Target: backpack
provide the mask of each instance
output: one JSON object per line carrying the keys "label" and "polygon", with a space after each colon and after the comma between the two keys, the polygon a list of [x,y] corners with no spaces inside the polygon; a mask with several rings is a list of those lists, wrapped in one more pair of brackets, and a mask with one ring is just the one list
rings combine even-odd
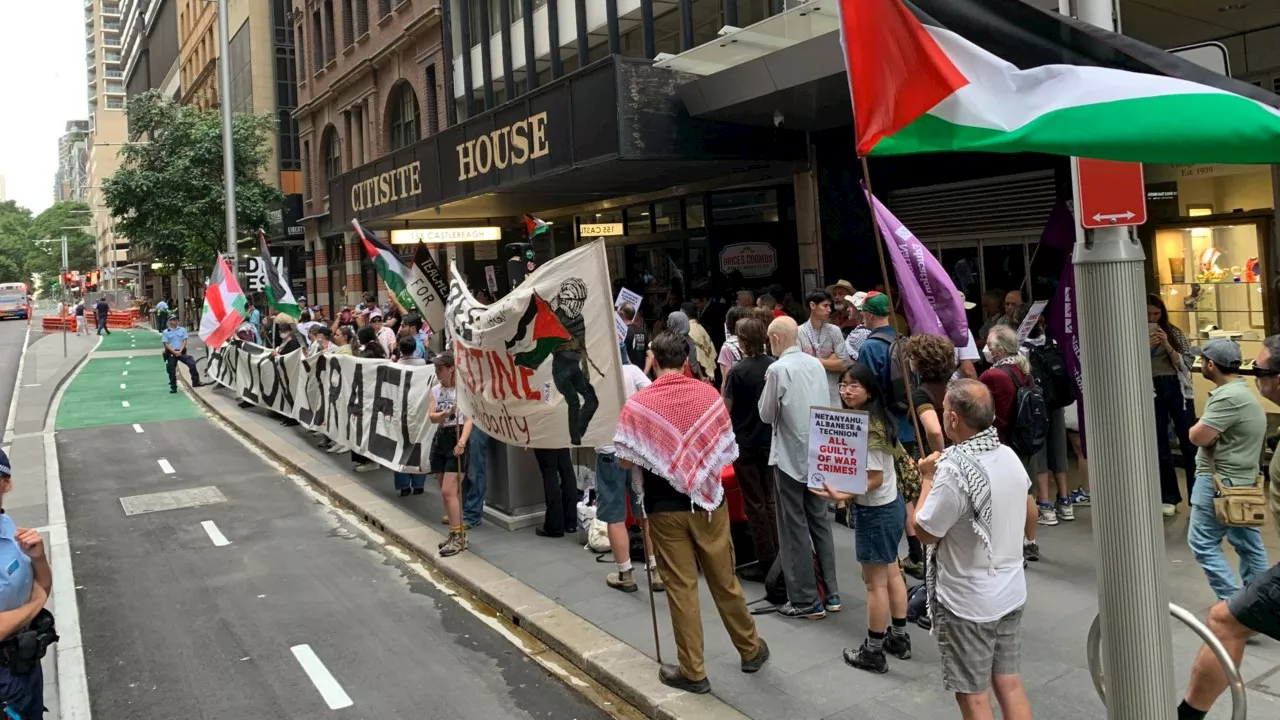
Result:
{"label": "backpack", "polygon": [[[888,387],[882,389],[888,399],[887,406],[891,413],[897,416],[907,415],[910,411],[910,404],[904,379],[910,374],[906,338],[898,334],[891,340],[881,335],[869,335],[868,340],[878,340],[889,346],[888,359],[888,377],[879,377],[880,382],[888,382]],[[916,384],[913,378],[909,378],[913,388]]]}
{"label": "backpack", "polygon": [[1046,442],[1049,426],[1048,408],[1042,390],[1036,383],[1032,375],[1025,384],[1019,382],[1017,374],[1008,365],[999,368],[1009,376],[1016,389],[1014,405],[1014,415],[1011,421],[1008,434],[1008,446],[1021,456],[1032,456],[1039,452]]}
{"label": "backpack", "polygon": [[1047,406],[1052,409],[1064,408],[1076,400],[1072,381],[1068,373],[1061,347],[1047,338],[1043,345],[1027,347],[1032,374],[1037,384],[1041,389]]}

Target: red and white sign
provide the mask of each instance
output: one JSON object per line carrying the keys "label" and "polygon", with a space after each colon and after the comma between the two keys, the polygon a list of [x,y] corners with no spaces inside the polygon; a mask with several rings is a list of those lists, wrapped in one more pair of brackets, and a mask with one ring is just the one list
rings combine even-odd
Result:
{"label": "red and white sign", "polygon": [[721,271],[726,274],[737,271],[747,278],[765,277],[773,274],[777,267],[777,254],[773,246],[767,243],[739,243],[725,246],[720,254],[720,261]]}
{"label": "red and white sign", "polygon": [[1076,171],[1079,188],[1079,221],[1084,228],[1093,229],[1122,226],[1142,225],[1147,221],[1146,196],[1142,164],[1083,158],[1078,158]]}

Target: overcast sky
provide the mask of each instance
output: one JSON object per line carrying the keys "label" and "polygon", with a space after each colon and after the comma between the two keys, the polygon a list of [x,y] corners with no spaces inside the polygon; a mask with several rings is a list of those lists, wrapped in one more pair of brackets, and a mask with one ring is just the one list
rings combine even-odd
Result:
{"label": "overcast sky", "polygon": [[87,119],[87,73],[83,0],[0,0],[0,98],[4,102],[0,115],[0,173],[5,179],[7,197],[37,214],[52,204],[54,176],[57,168],[57,142],[68,120]]}

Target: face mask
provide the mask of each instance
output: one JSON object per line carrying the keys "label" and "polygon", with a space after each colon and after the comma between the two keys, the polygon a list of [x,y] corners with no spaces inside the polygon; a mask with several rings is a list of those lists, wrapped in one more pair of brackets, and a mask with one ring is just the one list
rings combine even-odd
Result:
{"label": "face mask", "polygon": [[984,346],[982,350],[983,356],[987,363],[993,364],[995,361],[989,346]]}

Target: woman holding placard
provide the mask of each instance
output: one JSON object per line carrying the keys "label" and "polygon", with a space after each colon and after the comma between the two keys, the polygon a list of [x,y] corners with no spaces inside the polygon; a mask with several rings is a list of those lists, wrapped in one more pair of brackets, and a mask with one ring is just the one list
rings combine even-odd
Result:
{"label": "woman holding placard", "polygon": [[840,377],[839,392],[845,408],[866,412],[869,416],[867,471],[867,492],[855,495],[835,491],[827,485],[811,491],[835,501],[851,501],[855,517],[856,556],[861,566],[867,593],[867,639],[857,649],[846,649],[843,654],[846,663],[856,668],[878,673],[887,673],[886,651],[903,660],[911,658],[911,640],[906,630],[907,594],[905,582],[897,567],[898,549],[906,528],[906,508],[897,486],[894,451],[899,444],[896,431],[897,425],[885,406],[885,399],[874,372],[864,364],[856,362]]}

